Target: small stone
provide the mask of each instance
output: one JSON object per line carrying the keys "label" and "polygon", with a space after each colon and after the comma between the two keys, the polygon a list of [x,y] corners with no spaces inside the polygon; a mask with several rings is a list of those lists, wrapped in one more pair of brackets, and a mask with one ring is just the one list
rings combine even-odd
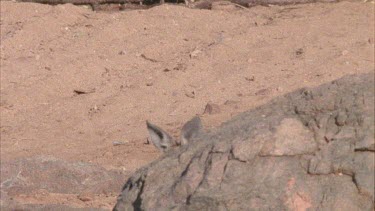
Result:
{"label": "small stone", "polygon": [[186,68],[184,64],[180,63],[179,63],[172,69],[175,70],[182,70]]}
{"label": "small stone", "polygon": [[299,56],[303,54],[304,52],[305,51],[301,48],[300,48],[296,50],[295,53],[298,57]]}
{"label": "small stone", "polygon": [[85,89],[74,89],[73,92],[78,95],[87,94],[89,94],[95,92],[95,89],[83,90]]}
{"label": "small stone", "polygon": [[85,193],[81,193],[83,194],[78,195],[78,199],[84,202],[91,201],[93,200],[93,196],[91,194]]}
{"label": "small stone", "polygon": [[204,110],[203,114],[215,114],[220,113],[220,109],[219,105],[212,103],[207,103]]}
{"label": "small stone", "polygon": [[246,77],[245,75],[245,80],[250,81],[255,81],[255,77],[253,76],[248,76]]}
{"label": "small stone", "polygon": [[194,51],[190,53],[190,58],[194,58],[198,57],[198,55],[203,51],[196,49],[198,50],[194,50]]}
{"label": "small stone", "polygon": [[193,91],[185,91],[185,95],[190,98],[195,98],[195,92]]}
{"label": "small stone", "polygon": [[147,81],[146,86],[153,86],[153,83],[152,82],[148,82]]}
{"label": "small stone", "polygon": [[255,94],[256,96],[261,95],[266,95],[270,94],[270,89],[266,88],[268,89],[262,89],[258,90]]}
{"label": "small stone", "polygon": [[123,145],[129,142],[119,141],[114,141],[112,142],[113,146],[116,146]]}
{"label": "small stone", "polygon": [[344,50],[343,52],[342,50],[342,55],[344,56],[348,54],[350,52],[348,50]]}
{"label": "small stone", "polygon": [[125,50],[122,50],[117,54],[122,55],[126,55],[127,54]]}

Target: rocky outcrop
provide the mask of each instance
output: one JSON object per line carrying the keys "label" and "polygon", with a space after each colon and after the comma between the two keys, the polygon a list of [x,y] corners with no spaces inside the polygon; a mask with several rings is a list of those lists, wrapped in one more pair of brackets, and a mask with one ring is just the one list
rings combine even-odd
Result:
{"label": "rocky outcrop", "polygon": [[308,210],[374,210],[374,204],[374,74],[367,74],[358,76],[348,76],[316,88],[299,90],[285,96],[280,97],[265,105],[239,115],[216,130],[195,137],[190,144],[167,152],[160,159],[137,171],[125,184],[114,210]]}

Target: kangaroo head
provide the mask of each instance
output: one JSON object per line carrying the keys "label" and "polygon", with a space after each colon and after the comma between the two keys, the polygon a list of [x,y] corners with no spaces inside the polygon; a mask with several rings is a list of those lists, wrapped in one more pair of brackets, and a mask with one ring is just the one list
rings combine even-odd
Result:
{"label": "kangaroo head", "polygon": [[149,132],[149,139],[155,146],[155,147],[164,152],[168,150],[173,147],[180,145],[187,145],[192,138],[198,134],[201,130],[202,126],[200,118],[196,116],[189,121],[182,127],[180,137],[180,141],[178,142],[172,138],[169,134],[162,129],[155,125],[147,121],[146,122],[147,128]]}

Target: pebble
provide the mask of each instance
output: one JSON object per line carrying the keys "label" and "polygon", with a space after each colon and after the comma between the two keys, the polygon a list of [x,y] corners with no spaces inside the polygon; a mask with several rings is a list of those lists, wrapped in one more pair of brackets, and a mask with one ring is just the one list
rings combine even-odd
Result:
{"label": "pebble", "polygon": [[194,58],[198,57],[198,55],[203,51],[199,50],[195,50],[190,53],[190,58]]}
{"label": "pebble", "polygon": [[220,113],[220,109],[219,105],[212,103],[207,103],[204,110],[203,114],[215,114]]}
{"label": "pebble", "polygon": [[348,54],[350,52],[348,50],[344,50],[343,52],[342,50],[342,55],[344,56]]}
{"label": "pebble", "polygon": [[114,141],[112,142],[113,146],[116,146],[123,145],[129,142],[118,141]]}
{"label": "pebble", "polygon": [[78,195],[78,199],[84,202],[91,201],[93,200],[93,197],[88,194],[83,193],[83,194]]}
{"label": "pebble", "polygon": [[185,95],[190,98],[195,98],[195,92],[193,91],[185,91]]}

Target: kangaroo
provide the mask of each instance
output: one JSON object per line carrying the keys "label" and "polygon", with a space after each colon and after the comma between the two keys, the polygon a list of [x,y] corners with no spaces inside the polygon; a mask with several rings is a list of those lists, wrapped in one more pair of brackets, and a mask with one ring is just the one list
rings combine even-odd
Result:
{"label": "kangaroo", "polygon": [[153,143],[155,147],[159,149],[160,151],[165,152],[174,147],[176,147],[180,145],[185,145],[189,144],[190,140],[202,131],[202,126],[201,119],[197,116],[195,116],[182,127],[180,136],[180,140],[178,141],[172,138],[169,134],[159,127],[153,124],[148,121],[146,121],[147,128],[149,132],[149,140]]}

